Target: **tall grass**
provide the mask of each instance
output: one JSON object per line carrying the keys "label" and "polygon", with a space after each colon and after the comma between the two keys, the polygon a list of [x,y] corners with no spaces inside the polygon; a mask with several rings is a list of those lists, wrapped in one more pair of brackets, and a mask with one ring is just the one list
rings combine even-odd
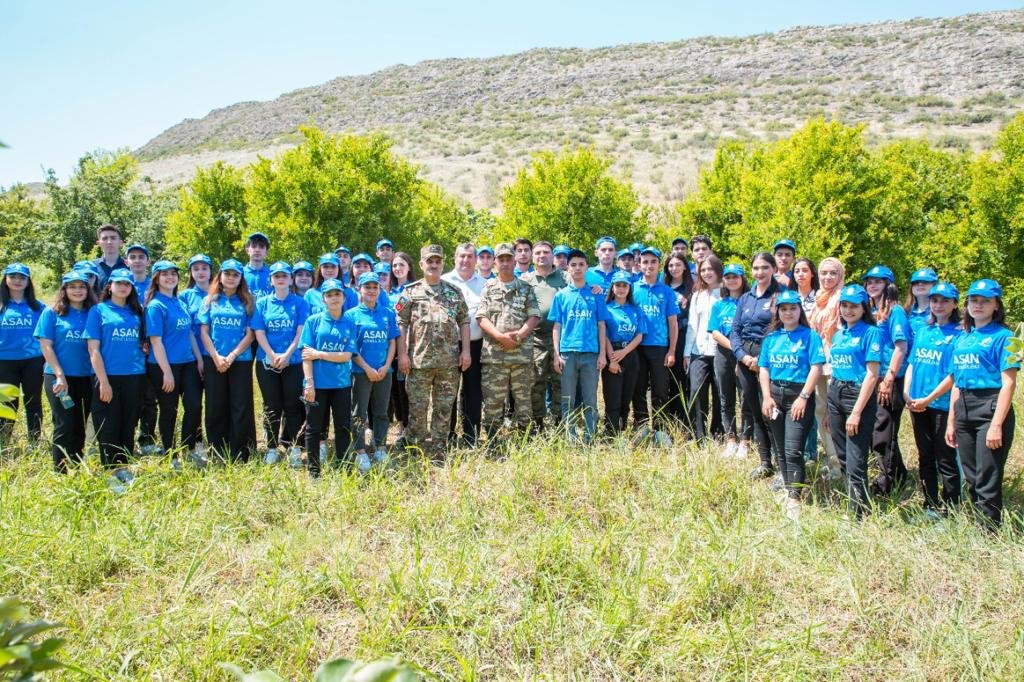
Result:
{"label": "tall grass", "polygon": [[765,484],[747,482],[747,463],[724,460],[709,448],[635,449],[624,441],[583,449],[550,438],[531,440],[502,461],[463,452],[445,467],[414,460],[396,471],[361,477],[333,470],[314,482],[304,473],[252,464],[173,474],[163,459],[147,459],[125,495],[112,494],[98,471],[81,469],[66,477],[51,473],[47,455],[26,453],[0,466],[0,594],[19,595],[37,615],[66,623],[64,657],[103,680],[226,679],[216,662],[271,669],[290,679],[307,679],[321,661],[340,655],[363,660],[397,653],[444,679],[825,679],[1021,679],[1024,675],[1024,564],[1019,517],[994,537],[977,530],[966,514],[935,525],[919,516],[917,499],[897,500],[860,523],[845,521],[839,496],[821,487],[796,524],[787,520]]}

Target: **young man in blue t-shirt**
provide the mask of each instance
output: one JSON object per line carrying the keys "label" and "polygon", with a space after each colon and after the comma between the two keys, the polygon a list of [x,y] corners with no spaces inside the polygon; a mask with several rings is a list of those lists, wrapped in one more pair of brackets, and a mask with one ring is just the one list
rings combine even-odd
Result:
{"label": "young man in blue t-shirt", "polygon": [[638,350],[639,374],[632,401],[635,426],[650,420],[647,402],[647,390],[651,391],[651,408],[654,414],[654,424],[663,424],[665,407],[669,400],[670,390],[670,369],[675,363],[675,352],[678,334],[677,317],[680,313],[675,290],[658,280],[662,256],[658,249],[649,246],[644,248],[640,255],[642,278],[633,284],[633,301],[646,316],[648,329]]}

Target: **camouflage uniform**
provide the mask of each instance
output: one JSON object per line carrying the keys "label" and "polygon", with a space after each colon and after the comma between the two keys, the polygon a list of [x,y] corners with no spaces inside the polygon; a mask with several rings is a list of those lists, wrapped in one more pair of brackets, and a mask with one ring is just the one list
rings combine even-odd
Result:
{"label": "camouflage uniform", "polygon": [[423,442],[428,435],[435,448],[443,446],[447,438],[452,407],[459,383],[459,347],[461,325],[468,324],[468,309],[462,293],[453,285],[443,280],[432,286],[421,279],[405,287],[395,306],[399,328],[406,339],[411,366],[406,382],[409,399],[409,416],[408,437],[411,442]]}
{"label": "camouflage uniform", "polygon": [[[514,421],[517,428],[525,430],[529,425],[531,418],[530,400],[533,381],[533,349],[532,338],[525,339],[514,350],[505,351],[498,342],[485,333],[482,351],[482,369],[484,426],[490,440],[503,423],[506,396],[511,392],[515,406]],[[519,279],[514,279],[509,283],[504,283],[497,279],[487,280],[477,312],[476,318],[487,318],[499,332],[513,332],[519,330],[529,317],[540,317],[540,311],[533,287]]]}
{"label": "camouflage uniform", "polygon": [[542,428],[547,410],[545,394],[549,390],[552,397],[550,410],[555,424],[561,421],[560,399],[561,387],[561,375],[555,371],[553,362],[554,350],[552,337],[553,323],[546,319],[556,292],[568,284],[567,277],[563,270],[555,269],[547,276],[543,278],[535,271],[524,274],[520,280],[533,287],[539,308],[541,321],[533,336],[533,385],[531,391],[531,405],[534,424],[537,429]]}

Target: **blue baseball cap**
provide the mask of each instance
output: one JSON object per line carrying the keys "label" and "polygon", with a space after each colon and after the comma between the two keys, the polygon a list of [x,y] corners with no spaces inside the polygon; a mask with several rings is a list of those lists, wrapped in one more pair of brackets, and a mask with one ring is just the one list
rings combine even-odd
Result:
{"label": "blue baseball cap", "polygon": [[334,251],[335,254],[339,254],[337,253],[342,252],[348,253],[350,255],[351,255],[351,251],[348,246],[343,245],[339,245]]}
{"label": "blue baseball cap", "polygon": [[61,282],[62,286],[74,282],[80,282],[88,285],[88,274],[81,270],[73,270],[63,275]]}
{"label": "blue baseball cap", "polygon": [[981,279],[973,282],[970,286],[967,292],[966,296],[980,296],[990,298],[1002,298],[1002,289],[997,281],[990,279]]}
{"label": "blue baseball cap", "polygon": [[87,260],[83,260],[75,263],[72,270],[84,273],[88,275],[99,276],[99,272],[96,266],[92,261]]}
{"label": "blue baseball cap", "polygon": [[617,258],[629,257],[632,258],[634,254],[631,249],[626,248],[623,249],[619,250],[617,254]]}
{"label": "blue baseball cap", "polygon": [[340,267],[340,262],[337,256],[333,254],[324,254],[319,257],[318,265],[331,264]]}
{"label": "blue baseball cap", "polygon": [[938,282],[938,276],[935,270],[931,268],[924,268],[916,270],[911,276],[910,281],[911,284],[918,282],[933,283]]}
{"label": "blue baseball cap", "polygon": [[149,257],[150,255],[148,248],[141,244],[136,243],[128,246],[125,252],[126,255],[131,253],[133,251],[140,251],[144,253]]}
{"label": "blue baseball cap", "polygon": [[601,245],[605,243],[609,243],[614,247],[612,248],[617,248],[617,241],[611,236],[606,235],[597,239],[595,243],[595,249],[600,248]]}
{"label": "blue baseball cap", "polygon": [[200,253],[191,257],[188,262],[188,267],[191,268],[191,266],[197,263],[204,263],[212,268],[213,264],[212,259],[204,253]]}
{"label": "blue baseball cap", "polygon": [[568,256],[571,251],[569,247],[565,245],[557,245],[553,250],[553,255],[559,255]]}
{"label": "blue baseball cap", "polygon": [[730,275],[745,276],[745,270],[743,266],[739,264],[731,263],[724,266],[723,271],[723,276]]}
{"label": "blue baseball cap", "polygon": [[269,271],[271,276],[280,273],[284,273],[290,275],[293,273],[293,268],[286,261],[277,261],[270,266]]}
{"label": "blue baseball cap", "polygon": [[632,284],[633,280],[632,274],[622,270],[617,270],[613,275],[611,279],[611,284],[622,283]]}
{"label": "blue baseball cap", "polygon": [[795,256],[796,252],[796,245],[792,240],[788,239],[779,239],[773,246],[773,253],[780,248],[788,248],[792,250]]}
{"label": "blue baseball cap", "polygon": [[106,281],[110,283],[119,282],[123,282],[131,284],[134,284],[134,281],[129,270],[125,268],[117,268],[112,271]]}
{"label": "blue baseball cap", "polygon": [[958,301],[959,299],[959,291],[954,285],[948,282],[939,282],[930,289],[929,296],[937,296]]}
{"label": "blue baseball cap", "polygon": [[776,305],[789,304],[801,305],[802,302],[798,293],[792,290],[785,290],[776,296]]}
{"label": "blue baseball cap", "polygon": [[360,253],[352,257],[352,263],[363,260],[372,266],[374,264],[374,260],[366,253]]}
{"label": "blue baseball cap", "polygon": [[891,283],[895,281],[895,277],[893,271],[885,265],[875,265],[862,276],[862,281],[869,278],[882,279]]}
{"label": "blue baseball cap", "polygon": [[390,273],[391,269],[391,265],[384,261],[373,264],[373,272],[379,275],[386,275]]}
{"label": "blue baseball cap", "polygon": [[219,269],[220,272],[230,271],[234,271],[240,274],[243,274],[243,265],[236,259],[228,259],[221,262]]}
{"label": "blue baseball cap", "polygon": [[384,238],[378,241],[374,247],[378,250],[384,246],[388,246],[394,249],[394,244],[390,239]]}
{"label": "blue baseball cap", "polygon": [[357,286],[361,287],[369,283],[380,284],[379,276],[375,273],[371,272],[366,272],[368,273],[364,273],[359,277]]}
{"label": "blue baseball cap", "polygon": [[649,254],[655,255],[660,261],[662,259],[662,255],[660,251],[656,247],[652,246],[645,246],[642,250],[640,255]]}
{"label": "blue baseball cap", "polygon": [[27,278],[31,278],[31,273],[28,266],[19,262],[8,264],[4,270],[4,276],[13,274],[25,276]]}
{"label": "blue baseball cap", "polygon": [[870,300],[864,287],[858,284],[853,284],[844,287],[840,295],[840,301],[857,304],[862,304]]}
{"label": "blue baseball cap", "polygon": [[254,240],[261,240],[266,242],[267,246],[270,247],[270,239],[265,233],[257,231],[257,232],[250,233],[246,239],[246,245],[247,245]]}
{"label": "blue baseball cap", "polygon": [[179,269],[176,264],[168,260],[159,260],[152,265],[151,272],[154,275],[160,272],[171,270],[178,271]]}
{"label": "blue baseball cap", "polygon": [[489,246],[485,246],[478,247],[477,252],[477,256],[487,253],[494,257],[494,250]]}
{"label": "blue baseball cap", "polygon": [[300,271],[307,271],[313,273],[315,269],[313,265],[306,261],[299,261],[294,263],[292,267],[292,271],[293,275]]}
{"label": "blue baseball cap", "polygon": [[632,252],[640,252],[643,248],[644,244],[637,242],[633,242],[635,243],[630,244],[629,249]]}
{"label": "blue baseball cap", "polygon": [[342,282],[335,278],[331,278],[324,281],[321,285],[320,290],[322,294],[334,291],[342,291],[344,288]]}

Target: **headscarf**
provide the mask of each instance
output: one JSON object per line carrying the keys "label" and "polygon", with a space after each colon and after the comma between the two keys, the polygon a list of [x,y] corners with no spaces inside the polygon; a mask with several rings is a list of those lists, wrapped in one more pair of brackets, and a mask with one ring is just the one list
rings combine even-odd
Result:
{"label": "headscarf", "polygon": [[844,285],[845,279],[845,269],[841,261],[833,257],[826,257],[818,265],[819,272],[825,266],[835,266],[839,272],[837,283],[832,289],[821,288],[816,292],[815,306],[809,321],[812,327],[820,336],[826,349],[830,348],[832,339],[839,326],[839,299],[837,295]]}

